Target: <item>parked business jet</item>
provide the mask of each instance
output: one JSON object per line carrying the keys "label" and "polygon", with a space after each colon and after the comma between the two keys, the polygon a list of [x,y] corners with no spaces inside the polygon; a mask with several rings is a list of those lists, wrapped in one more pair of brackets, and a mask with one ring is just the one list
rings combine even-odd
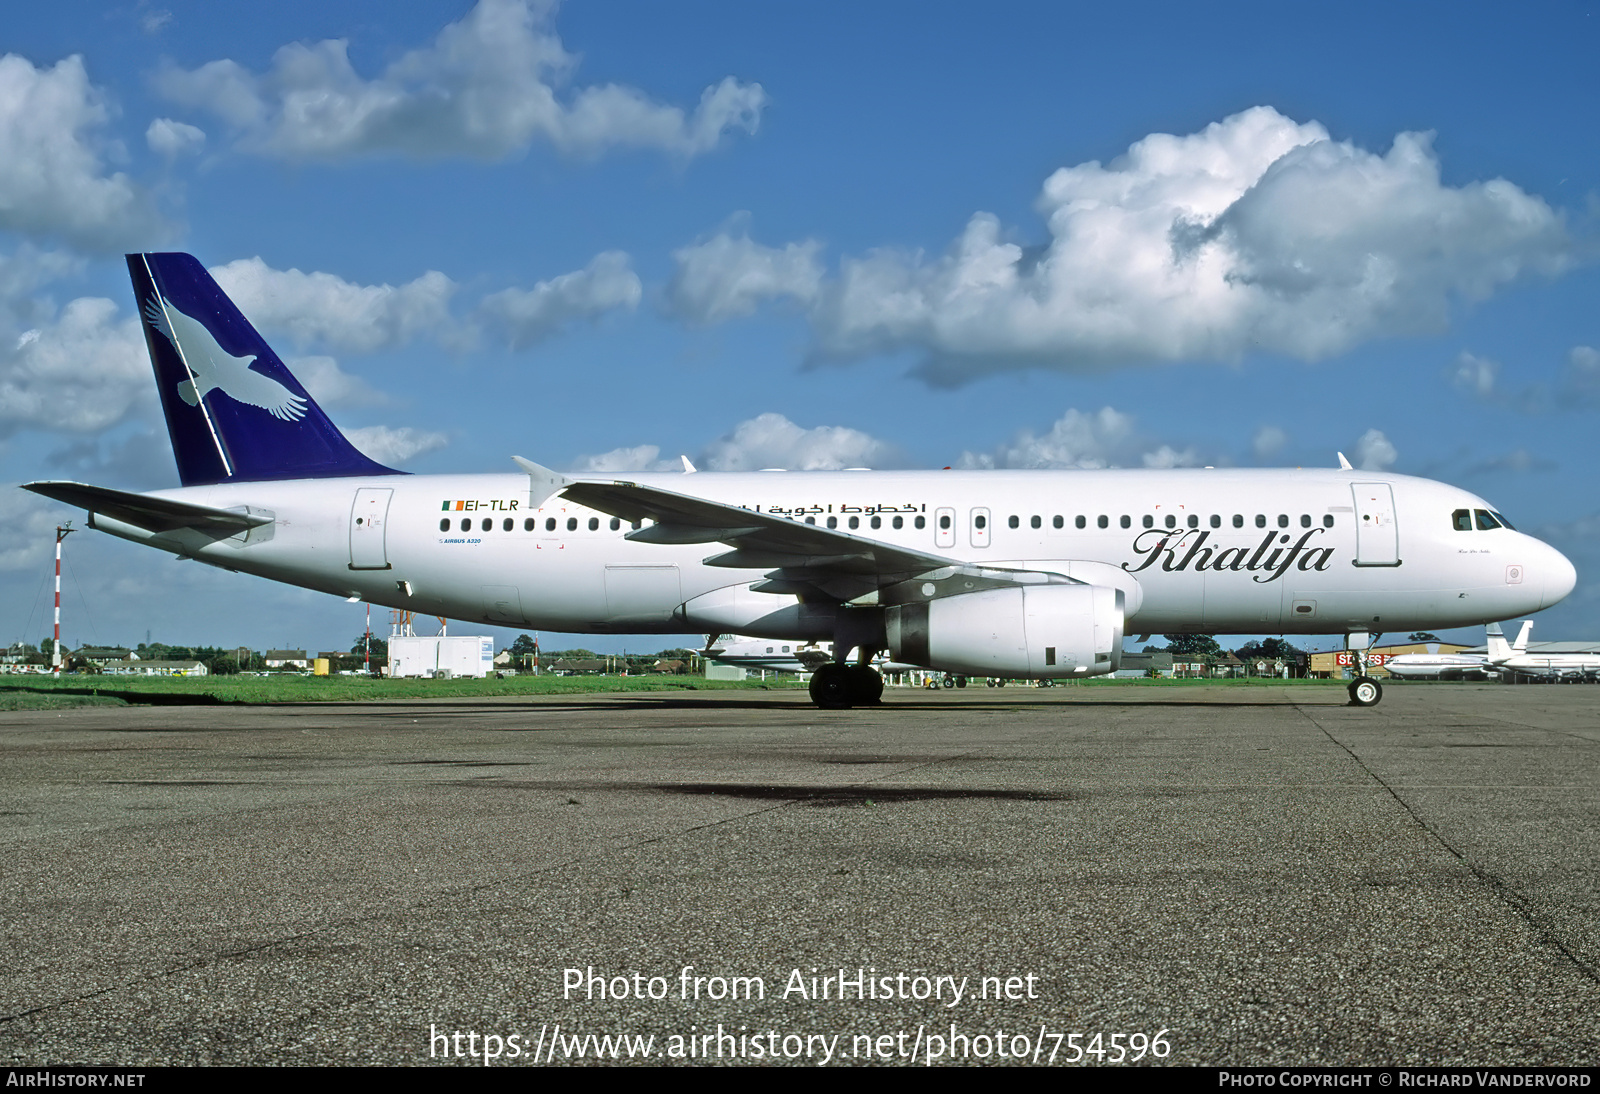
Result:
{"label": "parked business jet", "polygon": [[[1114,672],[1126,633],[1342,634],[1363,659],[1375,633],[1476,625],[1550,607],[1575,587],[1574,566],[1553,548],[1515,530],[1484,500],[1439,482],[1369,471],[1237,469],[669,474],[567,477],[515,456],[522,474],[411,476],[380,465],[355,449],[192,256],[168,253],[127,256],[182,486],[139,495],[71,482],[31,482],[26,489],[88,510],[90,527],[211,565],[419,613],[521,628],[594,633],[734,633],[800,642],[832,641],[836,658],[813,675],[810,694],[823,707],[875,702],[883,689],[871,657],[886,649],[894,661],[971,677],[1077,679]],[[1353,704],[1377,703],[1382,688],[1363,674],[1349,686]]]}
{"label": "parked business jet", "polygon": [[835,660],[831,643],[808,643],[734,635],[710,635],[702,656],[719,663],[749,669],[795,673],[811,672]]}
{"label": "parked business jet", "polygon": [[1593,680],[1600,676],[1600,655],[1589,653],[1552,653],[1526,649],[1533,624],[1532,620],[1524,622],[1516,644],[1508,648],[1502,636],[1497,644],[1493,635],[1489,639],[1487,660],[1497,669],[1506,674],[1537,679],[1562,680]]}

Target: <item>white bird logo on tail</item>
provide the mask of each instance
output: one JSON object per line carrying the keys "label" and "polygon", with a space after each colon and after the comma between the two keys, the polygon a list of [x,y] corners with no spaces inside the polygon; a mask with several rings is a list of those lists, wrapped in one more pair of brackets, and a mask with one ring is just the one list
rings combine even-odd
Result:
{"label": "white bird logo on tail", "polygon": [[152,296],[145,304],[145,315],[152,326],[169,340],[185,362],[193,378],[178,384],[178,394],[189,406],[198,406],[201,398],[214,389],[219,389],[235,400],[265,409],[279,419],[298,422],[305,414],[306,400],[292,392],[279,382],[249,368],[257,356],[237,357],[226,353],[203,324],[171,306],[164,307],[158,297]]}

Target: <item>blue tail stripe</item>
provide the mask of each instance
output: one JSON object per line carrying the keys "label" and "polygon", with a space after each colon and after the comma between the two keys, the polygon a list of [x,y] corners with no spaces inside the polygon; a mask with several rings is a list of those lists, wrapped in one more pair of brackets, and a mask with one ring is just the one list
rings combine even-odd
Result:
{"label": "blue tail stripe", "polygon": [[352,446],[196,259],[183,253],[128,254],[128,265],[181,480],[185,486],[227,482],[401,474],[370,459]]}

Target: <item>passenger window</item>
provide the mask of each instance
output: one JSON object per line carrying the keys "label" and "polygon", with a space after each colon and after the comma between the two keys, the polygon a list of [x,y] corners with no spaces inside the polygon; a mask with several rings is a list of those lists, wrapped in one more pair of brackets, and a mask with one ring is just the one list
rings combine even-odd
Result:
{"label": "passenger window", "polygon": [[1242,528],[1244,525],[1244,517],[1240,514],[1234,514],[1232,520],[1233,527],[1238,528]]}
{"label": "passenger window", "polygon": [[1020,523],[1018,516],[1012,514],[1008,519],[1008,527],[1012,529],[1018,528]]}
{"label": "passenger window", "polygon": [[620,530],[621,520],[618,518],[613,517],[608,524],[611,531],[616,531]]}
{"label": "passenger window", "polygon": [[465,532],[469,532],[471,529],[471,522],[470,518],[462,518],[460,526],[460,531]]}
{"label": "passenger window", "polygon": [[632,530],[639,530],[641,527],[641,521],[637,520],[632,521],[630,526]]}
{"label": "passenger window", "polygon": [[1082,514],[1075,517],[1075,527],[1078,529],[1084,529],[1086,526],[1086,519]]}
{"label": "passenger window", "polygon": [[1267,525],[1267,519],[1265,515],[1261,514],[1257,514],[1255,520],[1256,527],[1261,528],[1265,528]]}
{"label": "passenger window", "polygon": [[881,517],[875,515],[870,518],[870,525],[873,530],[880,529],[882,525]]}
{"label": "passenger window", "polygon": [[508,517],[503,520],[503,531],[508,532],[512,531],[514,527],[514,520]]}
{"label": "passenger window", "polygon": [[532,517],[524,519],[524,531],[531,532],[535,530],[536,522]]}
{"label": "passenger window", "polygon": [[1192,529],[1197,529],[1199,526],[1199,519],[1197,515],[1192,514],[1187,517],[1187,526]]}
{"label": "passenger window", "polygon": [[1474,510],[1478,529],[1481,530],[1490,530],[1500,527],[1499,523],[1489,511],[1479,510]]}
{"label": "passenger window", "polygon": [[829,516],[827,519],[826,524],[829,529],[837,529],[837,518],[833,516]]}
{"label": "passenger window", "polygon": [[1148,514],[1142,517],[1142,524],[1144,528],[1152,528],[1154,524],[1154,518]]}
{"label": "passenger window", "polygon": [[1125,529],[1130,528],[1131,526],[1131,518],[1127,515],[1122,515],[1120,518],[1120,526]]}
{"label": "passenger window", "polygon": [[1452,518],[1453,529],[1457,531],[1472,531],[1471,511],[1466,509],[1459,509],[1454,511]]}
{"label": "passenger window", "polygon": [[1324,527],[1331,528],[1335,525],[1334,517],[1330,514],[1326,514],[1323,518],[1323,523]]}
{"label": "passenger window", "polygon": [[[987,518],[980,514],[973,518],[975,528],[981,530],[985,528],[987,524]],[[941,519],[941,527],[946,526],[946,522]],[[1013,521],[1016,519],[1013,517]]]}
{"label": "passenger window", "polygon": [[851,516],[848,521],[848,527],[852,530],[858,530],[860,525],[859,517],[855,516]]}
{"label": "passenger window", "polygon": [[895,516],[892,521],[892,525],[894,529],[898,530],[903,528],[903,517],[899,516]]}
{"label": "passenger window", "polygon": [[576,531],[578,526],[577,517],[567,519],[567,524],[566,526],[568,531]]}
{"label": "passenger window", "polygon": [[1278,528],[1289,528],[1290,522],[1288,515],[1284,514],[1280,514],[1278,518]]}
{"label": "passenger window", "polygon": [[447,532],[450,527],[450,518],[445,518],[440,521],[440,532]]}
{"label": "passenger window", "polygon": [[1210,518],[1210,527],[1214,529],[1219,529],[1222,523],[1221,516],[1213,513]]}
{"label": "passenger window", "polygon": [[598,517],[591,517],[588,522],[588,529],[591,531],[597,531],[599,528],[599,521]]}
{"label": "passenger window", "polygon": [[914,529],[921,530],[926,527],[926,517],[919,515],[914,518]]}
{"label": "passenger window", "polygon": [[949,530],[951,526],[951,519],[948,515],[939,517],[939,526],[940,530]]}
{"label": "passenger window", "polygon": [[1102,529],[1108,528],[1109,524],[1108,517],[1104,515],[1100,515],[1097,519],[1097,526]]}
{"label": "passenger window", "polygon": [[809,525],[816,525],[816,520],[814,516],[807,516],[805,519],[805,523]]}
{"label": "passenger window", "polygon": [[1165,516],[1165,526],[1170,529],[1176,527],[1176,517],[1172,513]]}
{"label": "passenger window", "polygon": [[545,527],[547,531],[553,531],[557,528],[557,523],[556,519],[552,517],[553,518],[547,518]]}
{"label": "passenger window", "polygon": [[1035,515],[1030,518],[1030,526],[1035,529],[1038,529],[1042,527],[1042,520],[1040,516]]}
{"label": "passenger window", "polygon": [[492,529],[493,523],[492,518],[483,518],[481,524],[481,530],[484,532],[488,532]]}
{"label": "passenger window", "polygon": [[1308,528],[1312,526],[1312,520],[1310,514],[1302,514],[1301,521],[1301,527]]}

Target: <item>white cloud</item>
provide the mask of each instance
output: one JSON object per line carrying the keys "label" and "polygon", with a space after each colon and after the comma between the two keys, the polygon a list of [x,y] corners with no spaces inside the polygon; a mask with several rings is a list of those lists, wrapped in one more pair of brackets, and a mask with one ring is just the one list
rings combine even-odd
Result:
{"label": "white cloud", "polygon": [[636,309],[642,294],[642,284],[631,268],[629,255],[613,251],[598,254],[585,269],[540,282],[532,290],[506,289],[486,297],[479,306],[477,314],[479,319],[501,330],[513,349],[522,349],[552,335],[568,323],[582,319],[593,319],[612,309]]}
{"label": "white cloud", "polygon": [[1572,405],[1589,407],[1600,397],[1600,351],[1592,347],[1581,345],[1572,348],[1569,352],[1567,362],[1561,378],[1561,390],[1565,401]]}
{"label": "white cloud", "polygon": [[655,472],[681,470],[681,462],[673,463],[659,459],[660,448],[654,444],[618,448],[599,455],[581,457],[573,464],[572,471],[582,474]]}
{"label": "white cloud", "polygon": [[738,236],[724,231],[703,242],[673,252],[676,269],[665,293],[672,312],[695,324],[710,324],[753,313],[764,301],[787,297],[807,305],[817,297],[824,273],[817,257],[822,247],[819,242],[792,243],[781,249],[762,246],[741,232]]}
{"label": "white cloud", "polygon": [[564,153],[592,156],[619,147],[650,148],[688,157],[711,150],[729,130],[755,131],[767,99],[762,87],[729,77],[706,89],[693,112],[651,101],[642,91],[613,84],[583,87],[558,96],[577,64],[551,28],[554,5],[518,0],[481,0],[464,18],[445,27],[430,46],[404,54],[375,79],[362,78],[350,63],[343,39],[279,48],[268,71],[259,75],[230,60],[215,61],[190,71],[170,66],[157,76],[157,89],[173,102],[214,112],[240,131],[244,149],[292,160],[332,160],[368,154],[399,154],[421,158],[460,156],[499,160],[543,139]]}
{"label": "white cloud", "polygon": [[114,302],[103,298],[77,298],[65,306],[58,316],[41,326],[23,332],[10,351],[0,351],[0,437],[24,426],[85,433],[100,430],[122,419],[139,403],[154,404],[154,386],[139,322],[129,316],[120,316]]}
{"label": "white cloud", "polygon": [[147,193],[121,173],[105,174],[101,160],[99,133],[113,113],[102,92],[90,85],[81,56],[68,57],[51,68],[39,69],[25,58],[9,53],[0,59],[0,228],[28,234],[56,236],[89,251],[111,251],[145,246],[169,233]]}
{"label": "white cloud", "polygon": [[1382,432],[1374,428],[1367,431],[1357,440],[1354,449],[1356,467],[1361,470],[1385,471],[1391,468],[1397,460],[1398,453],[1395,447]]}
{"label": "white cloud", "polygon": [[1284,448],[1288,439],[1286,432],[1278,426],[1265,425],[1259,428],[1253,438],[1252,449],[1257,460],[1264,462],[1274,459]]}
{"label": "white cloud", "polygon": [[900,461],[892,446],[858,430],[840,426],[821,426],[806,430],[778,413],[768,412],[740,423],[728,434],[707,446],[702,452],[699,467],[715,471],[745,471],[775,468],[798,470],[836,470],[854,467],[892,467]]}
{"label": "white cloud", "polygon": [[374,388],[363,379],[342,370],[335,358],[320,355],[285,359],[284,363],[323,409],[383,406],[391,401],[388,395]]}
{"label": "white cloud", "polygon": [[1297,124],[1268,107],[1256,107],[1187,136],[1150,135],[1107,166],[1094,161],[1056,171],[1046,182],[1036,205],[1050,232],[1043,247],[1024,247],[990,213],[976,213],[948,253],[937,259],[885,250],[842,261],[838,277],[825,283],[811,313],[821,356],[842,357],[911,349],[926,353],[922,374],[935,383],[959,383],[987,372],[1034,367],[1079,371],[1147,361],[1234,360],[1261,350],[1312,360],[1338,354],[1368,340],[1443,328],[1457,302],[1478,300],[1528,273],[1557,274],[1569,264],[1570,242],[1562,220],[1547,204],[1502,179],[1446,187],[1428,134],[1400,133],[1385,156],[1332,140],[1318,123]]}
{"label": "white cloud", "polygon": [[[20,489],[16,483],[0,484],[0,495],[5,497],[6,520],[0,522],[0,571],[38,569],[41,579],[46,572],[54,542],[54,528],[64,519],[69,519],[61,504]],[[14,625],[21,625],[20,606],[13,604],[13,610],[17,615]],[[46,626],[50,618],[46,598],[44,619]]]}
{"label": "white cloud", "polygon": [[1450,373],[1450,381],[1457,390],[1481,399],[1487,399],[1493,395],[1500,366],[1497,362],[1463,351],[1458,357]]}
{"label": "white cloud", "polygon": [[321,344],[346,352],[361,353],[397,348],[422,335],[449,338],[453,325],[448,306],[458,286],[443,274],[432,270],[401,286],[353,284],[330,273],[275,270],[258,257],[238,260],[209,270],[214,278],[250,321],[264,332],[284,332],[298,345]]}
{"label": "white cloud", "polygon": [[1183,455],[1187,457],[1182,466],[1193,462],[1193,453],[1179,454],[1166,445],[1151,451],[1137,434],[1133,417],[1108,406],[1090,414],[1069,408],[1042,436],[1024,428],[1009,442],[1001,445],[992,453],[964,452],[954,466],[966,469],[980,468],[1025,469],[1077,468],[1093,469],[1136,464],[1147,466],[1177,466]]}
{"label": "white cloud", "polygon": [[151,150],[169,158],[197,152],[203,147],[206,137],[204,131],[194,126],[167,118],[157,118],[151,122],[146,131],[146,141]]}
{"label": "white cloud", "polygon": [[415,457],[444,447],[449,441],[446,434],[407,427],[370,426],[343,431],[348,440],[360,451],[380,463],[387,465],[403,463]]}

